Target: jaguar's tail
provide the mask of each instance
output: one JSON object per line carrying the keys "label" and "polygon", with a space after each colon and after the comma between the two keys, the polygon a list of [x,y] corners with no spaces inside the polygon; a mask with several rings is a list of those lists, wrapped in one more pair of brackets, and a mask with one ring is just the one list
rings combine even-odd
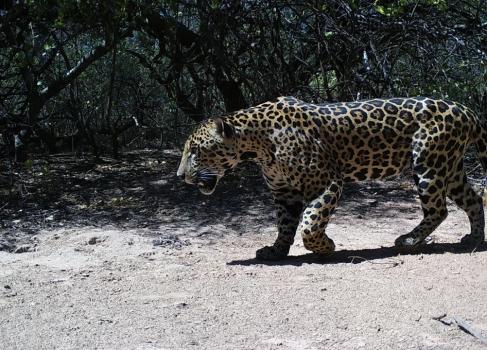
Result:
{"label": "jaguar's tail", "polygon": [[485,172],[487,173],[487,120],[484,116],[484,119],[479,121],[479,130],[477,139],[475,144],[476,146],[478,157],[480,161]]}

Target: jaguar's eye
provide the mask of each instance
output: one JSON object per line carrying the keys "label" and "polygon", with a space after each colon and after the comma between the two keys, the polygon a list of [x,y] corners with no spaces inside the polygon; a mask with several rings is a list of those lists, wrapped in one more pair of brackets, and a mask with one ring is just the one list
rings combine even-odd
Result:
{"label": "jaguar's eye", "polygon": [[190,153],[193,155],[198,156],[199,154],[199,148],[195,146],[192,146],[190,149]]}

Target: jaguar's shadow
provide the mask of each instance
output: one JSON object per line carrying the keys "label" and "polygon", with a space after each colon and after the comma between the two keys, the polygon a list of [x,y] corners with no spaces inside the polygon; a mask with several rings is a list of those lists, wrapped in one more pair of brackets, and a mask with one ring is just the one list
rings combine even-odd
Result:
{"label": "jaguar's shadow", "polygon": [[300,266],[304,264],[321,264],[325,265],[329,264],[358,263],[396,257],[403,255],[438,254],[450,253],[457,254],[470,254],[474,252],[482,252],[487,251],[487,244],[484,244],[474,250],[468,249],[463,245],[459,243],[432,243],[411,251],[405,251],[395,247],[384,247],[367,249],[349,250],[339,250],[328,256],[322,256],[311,253],[298,256],[289,256],[284,259],[276,261],[266,261],[255,259],[235,260],[227,263],[227,265],[239,265],[244,266],[259,265],[282,266],[290,265],[295,266]]}

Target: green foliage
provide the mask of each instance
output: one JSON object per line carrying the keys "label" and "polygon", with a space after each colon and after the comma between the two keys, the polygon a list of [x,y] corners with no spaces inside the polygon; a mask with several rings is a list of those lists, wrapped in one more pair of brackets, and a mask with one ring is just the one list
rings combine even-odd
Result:
{"label": "green foliage", "polygon": [[446,10],[448,6],[448,2],[445,0],[406,0],[388,1],[376,0],[374,3],[374,7],[376,11],[382,15],[387,16],[398,16],[406,14],[413,15],[418,6],[422,6],[431,7],[437,10]]}
{"label": "green foliage", "polygon": [[25,161],[24,164],[25,168],[30,169],[33,167],[33,161],[30,159],[29,159]]}

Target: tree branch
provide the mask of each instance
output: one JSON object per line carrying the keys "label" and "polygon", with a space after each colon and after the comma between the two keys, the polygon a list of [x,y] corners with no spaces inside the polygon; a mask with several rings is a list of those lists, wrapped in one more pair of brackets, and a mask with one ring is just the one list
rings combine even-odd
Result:
{"label": "tree branch", "polygon": [[[43,102],[44,103],[51,98],[59,93],[63,89],[72,82],[92,64],[99,59],[112,50],[116,42],[107,39],[103,44],[95,47],[76,64],[75,66],[65,73],[63,77],[53,82],[47,87],[41,91],[40,96]],[[132,29],[128,29],[119,36],[117,42],[131,35]]]}

